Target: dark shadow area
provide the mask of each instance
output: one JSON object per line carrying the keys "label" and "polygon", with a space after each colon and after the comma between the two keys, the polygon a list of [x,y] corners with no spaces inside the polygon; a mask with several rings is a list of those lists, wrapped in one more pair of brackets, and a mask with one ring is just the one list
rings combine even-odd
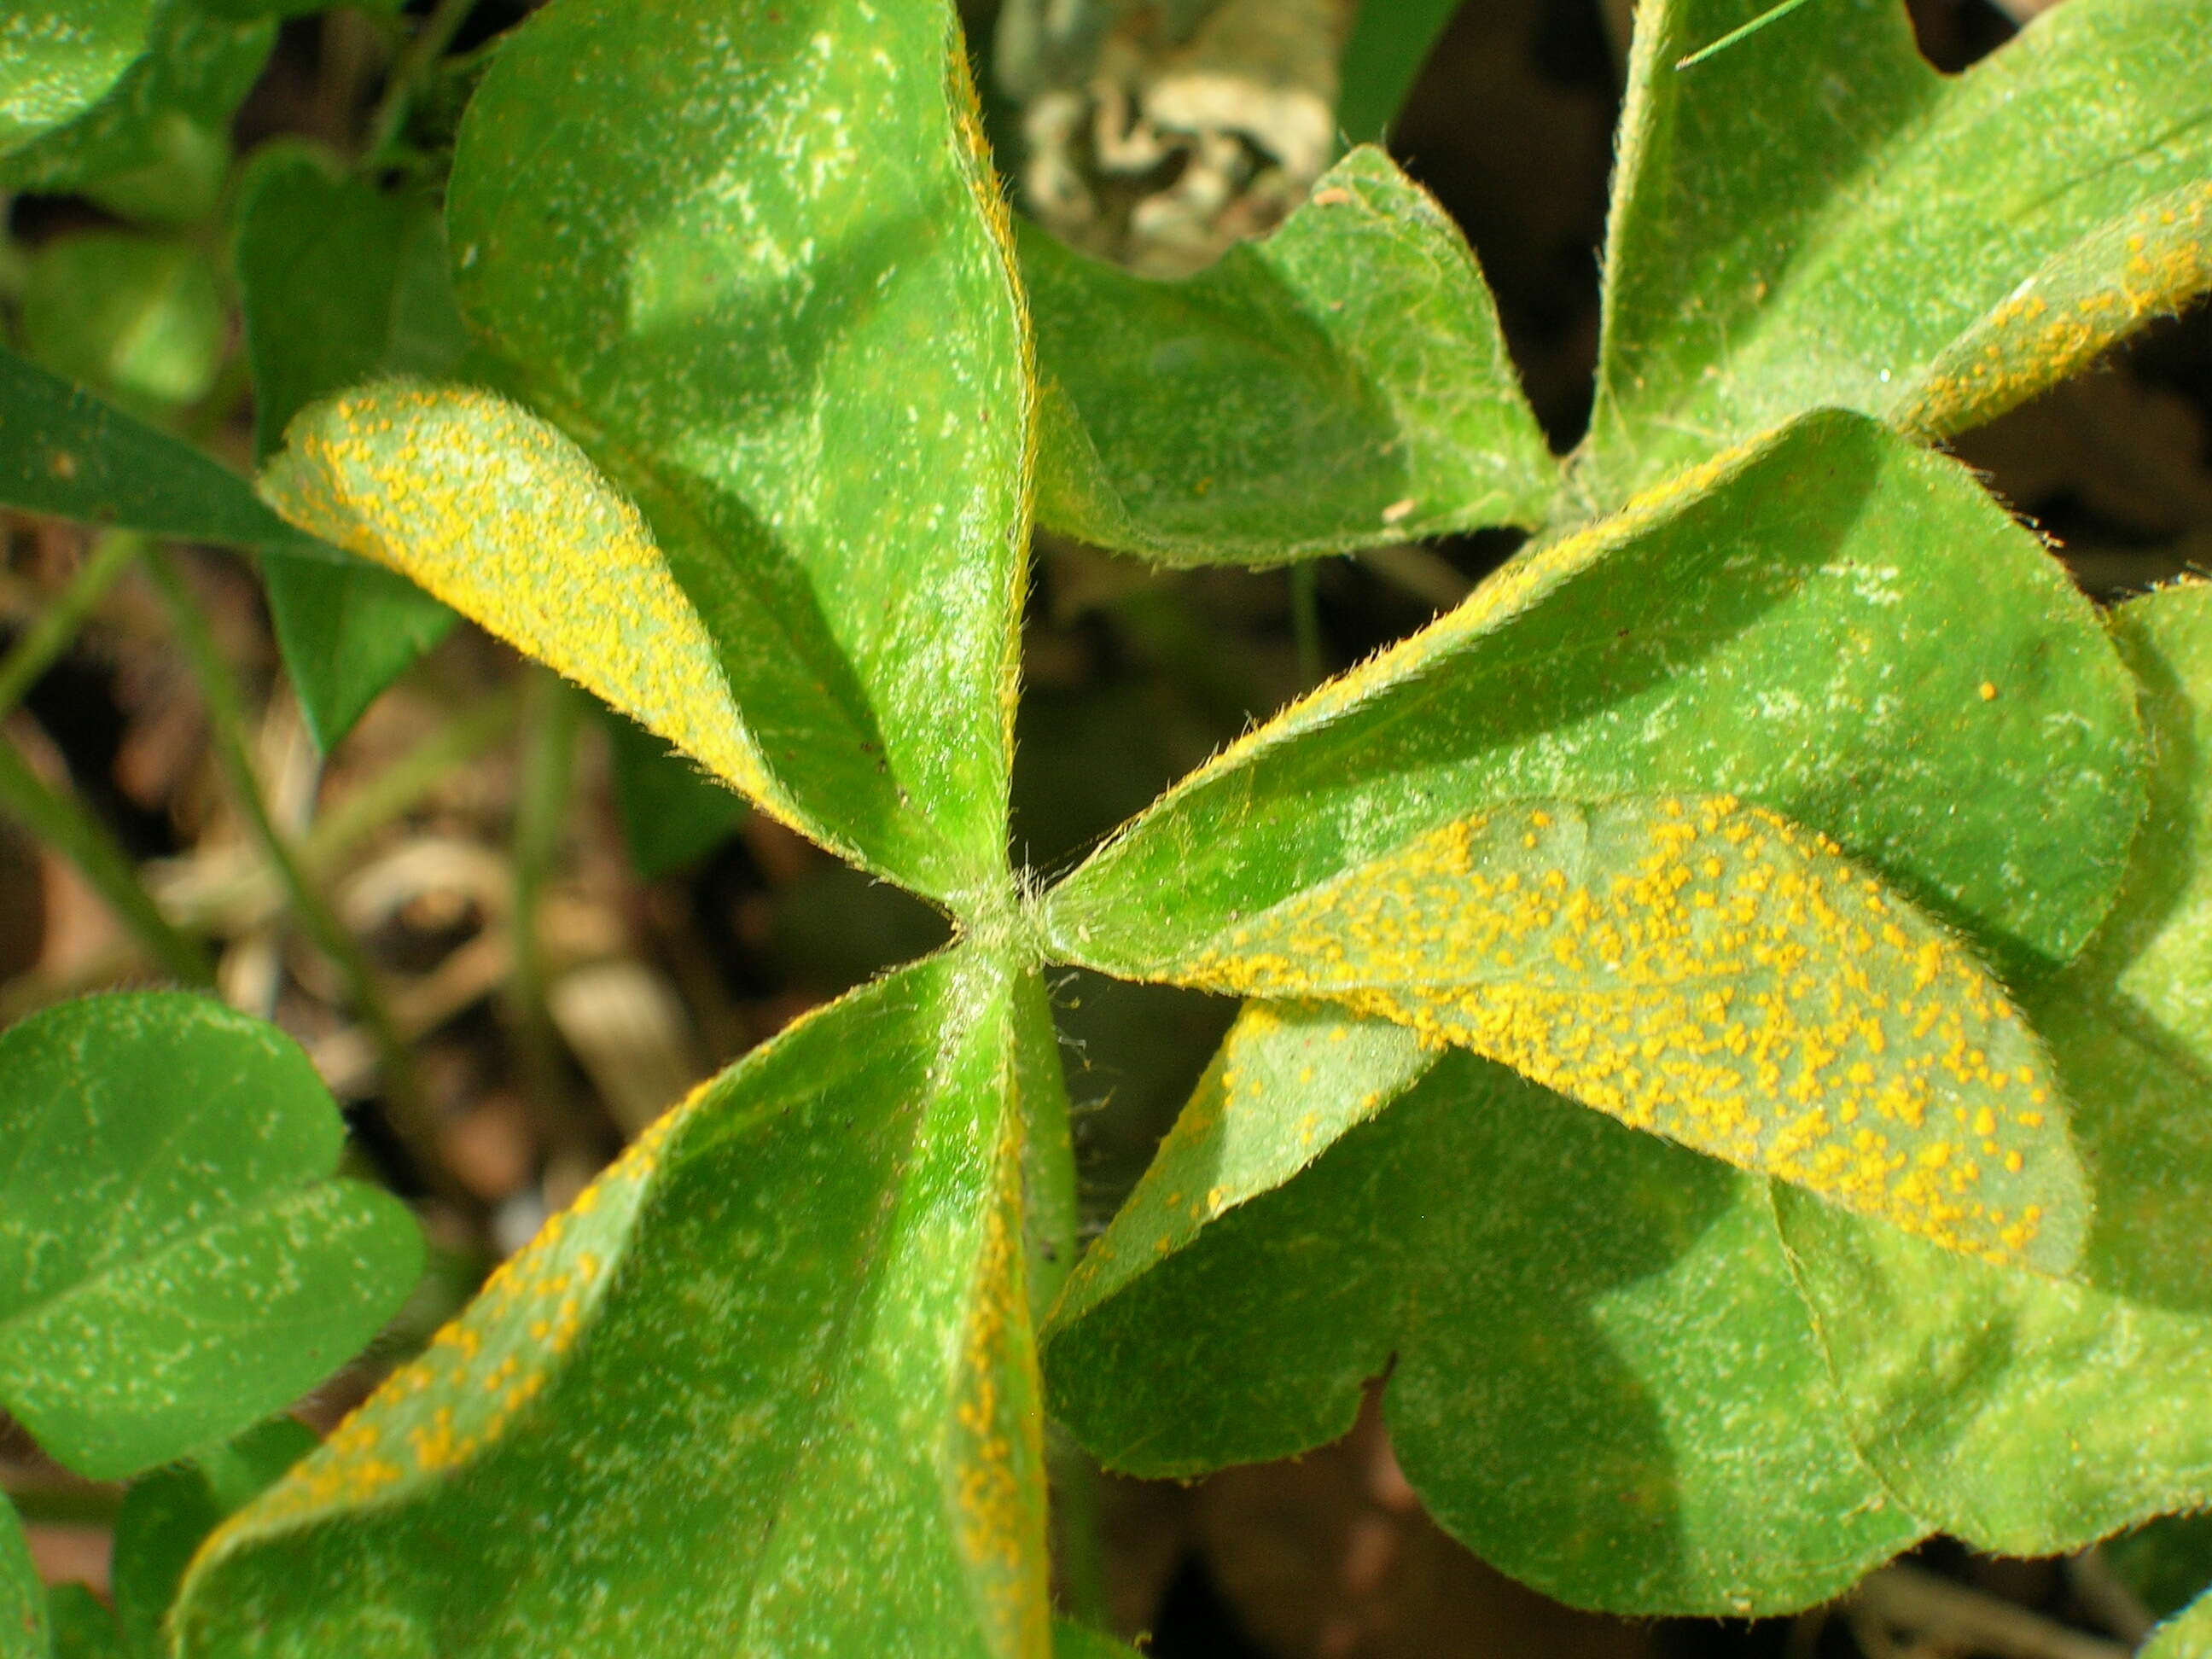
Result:
{"label": "dark shadow area", "polygon": [[1254,1645],[1220,1595],[1202,1557],[1186,1556],[1170,1580],[1161,1601],[1147,1652],[1155,1659],[1272,1659],[1267,1650]]}

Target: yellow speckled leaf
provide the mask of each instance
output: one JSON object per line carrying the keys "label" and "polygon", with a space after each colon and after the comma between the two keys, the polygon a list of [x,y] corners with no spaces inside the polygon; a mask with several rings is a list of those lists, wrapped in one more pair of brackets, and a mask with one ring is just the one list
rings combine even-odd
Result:
{"label": "yellow speckled leaf", "polygon": [[1905,0],[1820,0],[1685,71],[1675,63],[1769,9],[1772,0],[1647,0],[1638,9],[1607,240],[1605,325],[1593,421],[1575,478],[1594,503],[1619,500],[1692,460],[1811,407],[1854,408],[1924,435],[1960,431],[2056,381],[2160,311],[2175,308],[2212,279],[2202,250],[2204,180],[2212,174],[2212,5],[2206,0],[2074,0],[2051,8],[1961,75],[1939,74],[1919,53]]}
{"label": "yellow speckled leaf", "polygon": [[730,696],[714,647],[635,508],[557,428],[487,391],[393,381],[311,406],[289,428],[288,447],[263,477],[262,494],[287,519],[329,541],[401,574],[523,651],[539,658],[679,748],[787,822],[799,819],[766,767]]}
{"label": "yellow speckled leaf", "polygon": [[733,697],[777,781],[823,838],[878,873],[971,915],[1006,902],[1006,814],[1028,527],[1032,388],[1023,304],[951,0],[552,0],[505,40],[460,125],[447,200],[458,300],[467,319],[514,373],[518,394],[562,424],[634,499],[717,649]]}
{"label": "yellow speckled leaf", "polygon": [[2078,1271],[2066,1281],[1959,1260],[1784,1194],[1778,1212],[1856,1438],[1892,1490],[1941,1531],[2000,1554],[2062,1554],[2153,1516],[2212,1505],[2212,1277],[2205,1273],[2212,1210],[2212,781],[2203,761],[2212,736],[2212,586],[2193,583],[2138,597],[2116,611],[2112,626],[2139,685],[2154,757],[2151,802],[2118,904],[2095,939],[2063,972],[2021,992],[2072,1105],[2071,1126],[2098,1186],[2095,1215]]}
{"label": "yellow speckled leaf", "polygon": [[171,1621],[179,1654],[200,1659],[551,1659],[572,1656],[957,1654],[982,1659],[1043,1659],[1048,1652],[1041,1435],[1021,1236],[1013,999],[1036,994],[971,952],[949,952],[874,983],[787,1030],[673,1110],[492,1282],[468,1310],[292,1474],[213,1535],[196,1559]]}
{"label": "yellow speckled leaf", "polygon": [[2199,181],[2146,202],[2057,255],[1942,353],[1889,419],[1914,435],[1938,438],[1985,422],[2073,374],[2151,319],[2173,312],[2212,286],[2212,181]]}
{"label": "yellow speckled leaf", "polygon": [[1462,1045],[1615,1117],[1972,1255],[2063,1272],[2077,1256],[2087,1216],[2082,1182],[2045,1056],[1996,983],[1968,952],[1818,835],[1729,797],[1522,803],[1458,819],[1223,931],[1164,975],[1193,985],[1260,997],[1324,997],[1411,1027],[1430,1042]]}

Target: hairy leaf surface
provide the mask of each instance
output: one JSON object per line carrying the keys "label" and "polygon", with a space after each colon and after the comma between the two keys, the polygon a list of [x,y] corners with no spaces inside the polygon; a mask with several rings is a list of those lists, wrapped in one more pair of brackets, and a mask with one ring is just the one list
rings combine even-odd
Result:
{"label": "hairy leaf surface", "polygon": [[2063,377],[2145,320],[2212,285],[2205,231],[2212,199],[2212,7],[2197,0],[2069,0],[1960,76],[1942,77],[1920,58],[1900,0],[1818,0],[1706,61],[1678,71],[1676,61],[1767,9],[1770,0],[1666,0],[1640,7],[1607,258],[1605,334],[1591,437],[1574,477],[1587,501],[1610,503],[1808,407],[1848,406],[1936,435],[1988,418]]}
{"label": "hairy leaf surface", "polygon": [[788,822],[806,824],[772,775],[732,698],[714,645],[636,508],[559,428],[488,391],[392,381],[353,391],[313,406],[291,424],[287,447],[263,476],[262,492],[292,522],[404,576],[658,734]]}
{"label": "hairy leaf surface", "polygon": [[1319,997],[1411,1027],[1426,1042],[1464,1046],[1607,1115],[1963,1251],[2061,1272],[2073,1264],[2087,1221],[2087,1200],[2045,1057],[2002,990],[1972,956],[1823,838],[1729,797],[1626,797],[1593,805],[1553,799],[1503,806],[1452,822],[1229,927],[1164,971],[1176,982],[1260,998]]}
{"label": "hairy leaf surface", "polygon": [[[264,459],[279,447],[286,424],[312,400],[382,374],[442,374],[459,362],[469,343],[451,296],[441,225],[433,202],[385,192],[339,172],[331,161],[305,145],[275,145],[257,155],[240,186],[234,252],[255,398],[257,454]],[[278,643],[313,735],[327,752],[385,687],[451,629],[453,613],[410,582],[366,561],[325,566],[289,560],[264,570]]]}
{"label": "hairy leaf surface", "polygon": [[1315,1006],[1252,1004],[1131,1200],[1081,1264],[1055,1315],[1046,1366],[1054,1409],[1110,1467],[1173,1475],[1307,1449],[1350,1426],[1364,1382],[1395,1356],[1385,1401],[1395,1452],[1434,1516],[1487,1560],[1569,1601],[1634,1613],[1782,1611],[1825,1599],[1918,1535],[1919,1526],[1887,1498],[1844,1437],[1759,1181],[1608,1123],[1489,1063],[1422,1048],[1408,1032]]}
{"label": "hairy leaf surface", "polygon": [[1813,416],[1654,493],[1618,517],[1520,557],[1437,623],[1313,693],[1217,757],[1136,819],[1049,897],[1046,913],[1057,945],[1079,962],[1132,977],[1159,976],[1238,924],[1493,802],[1670,793],[1737,795],[1833,837],[1849,854],[2014,969],[2034,969],[2073,956],[2111,906],[2142,805],[2142,749],[2130,683],[2091,609],[2042,550],[1960,469],[1847,414]]}
{"label": "hairy leaf surface", "polygon": [[313,1457],[216,1534],[196,1561],[173,1624],[183,1656],[352,1655],[368,1659],[577,1654],[946,1653],[1036,1656],[1048,1649],[1039,1429],[1024,1271],[1012,1000],[1024,991],[978,957],[958,951],[903,970],[810,1018],[702,1088],[661,1121]]}
{"label": "hairy leaf surface", "polygon": [[422,1265],[420,1234],[398,1200],[357,1182],[331,1181],[345,1133],[334,1103],[298,1047],[272,1028],[191,994],[153,992],[88,999],[38,1013],[0,1036],[0,1398],[54,1457],[96,1479],[129,1474],[226,1437],[295,1399],[361,1347],[411,1289]]}
{"label": "hairy leaf surface", "polygon": [[1491,525],[1540,523],[1556,489],[1559,474],[1507,356],[1492,298],[1464,240],[1437,204],[1376,149],[1362,149],[1338,164],[1279,230],[1186,281],[1157,282],[1130,275],[1071,251],[1035,226],[1024,225],[1020,242],[1042,376],[1038,515],[1049,529],[1170,563],[1270,562]]}
{"label": "hairy leaf surface", "polygon": [[2202,759],[2212,734],[2212,587],[2193,585],[2136,599],[2118,611],[2115,631],[2140,681],[2156,759],[2151,807],[2118,907],[2081,960],[2024,999],[2051,1050],[2097,1188],[2098,1205],[2078,1280],[2067,1283],[1954,1259],[1785,1195],[1780,1213],[1862,1446],[1893,1489],[1934,1524],[1984,1547],[2012,1553],[2061,1553],[2150,1515],[2212,1504],[2212,1383],[2202,1360],[2212,1340],[2212,1291],[2203,1272],[2203,1241],[2212,1226],[2212,800]]}
{"label": "hairy leaf surface", "polygon": [[1027,530],[1028,349],[1000,205],[981,149],[951,5],[933,0],[861,11],[836,0],[689,0],[642,9],[622,0],[556,0],[507,43],[468,110],[455,162],[448,213],[462,306],[544,411],[563,424],[638,505],[711,640],[775,787],[811,833],[930,896],[1000,894],[1016,641]]}

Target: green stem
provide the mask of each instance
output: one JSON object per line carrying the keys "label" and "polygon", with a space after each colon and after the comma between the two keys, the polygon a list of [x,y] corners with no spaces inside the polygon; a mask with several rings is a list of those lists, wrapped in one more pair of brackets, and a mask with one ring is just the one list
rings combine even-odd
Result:
{"label": "green stem", "polygon": [[[1051,1005],[1039,975],[1024,971],[1015,993],[1015,1100],[1021,1115],[1022,1206],[1032,1328],[1040,1327],[1076,1263],[1079,1234],[1078,1181],[1071,1117]],[[1102,1630],[1108,1627],[1106,1577],[1098,1516],[1097,1465],[1073,1439],[1048,1423],[1046,1455],[1054,1577],[1061,1610],[1080,1622]]]}
{"label": "green stem", "polygon": [[1303,685],[1317,684],[1325,674],[1318,605],[1318,562],[1311,559],[1291,565],[1288,573],[1291,619],[1297,672]]}
{"label": "green stem", "polygon": [[1711,58],[1807,3],[1807,0],[1781,0],[1778,3],[1744,24],[1729,32],[1708,45],[1678,59],[1674,66],[1678,71],[1692,68]]}
{"label": "green stem", "polygon": [[[274,822],[256,775],[245,695],[223,658],[199,608],[168,554],[156,554],[149,563],[208,710],[215,750],[239,808],[285,889],[295,919],[339,972],[357,1013],[379,1050],[395,1124],[414,1139],[425,1128],[419,1111],[413,1062],[365,957],[352,936],[310,880],[295,848]],[[417,1146],[418,1154],[428,1155],[428,1146]],[[434,1175],[434,1160],[425,1175]]]}
{"label": "green stem", "polygon": [[111,531],[95,538],[88,556],[61,592],[17,641],[0,665],[0,720],[5,720],[52,664],[69,647],[94,608],[129,564],[145,550],[146,538],[133,532]]}
{"label": "green stem", "polygon": [[375,166],[399,136],[423,75],[442,57],[473,7],[476,0],[440,0],[397,63],[369,123],[368,136],[362,152],[362,165]]}
{"label": "green stem", "polygon": [[132,861],[110,831],[71,797],[46,786],[10,743],[0,739],[0,805],[71,861],[153,957],[175,979],[195,987],[211,988],[215,980],[204,948],[176,929],[162,914],[140,879]]}
{"label": "green stem", "polygon": [[507,989],[510,1014],[529,1097],[540,1109],[548,1127],[558,1133],[569,1117],[560,1054],[546,1004],[548,977],[539,938],[538,915],[540,899],[553,870],[566,823],[580,708],[577,696],[552,672],[533,665],[526,685],[523,718],[525,734],[512,844],[513,885],[511,922],[514,963]]}

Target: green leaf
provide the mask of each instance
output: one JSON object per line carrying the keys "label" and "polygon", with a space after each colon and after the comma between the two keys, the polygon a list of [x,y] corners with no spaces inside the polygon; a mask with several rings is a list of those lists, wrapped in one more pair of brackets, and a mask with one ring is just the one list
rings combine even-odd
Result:
{"label": "green leaf", "polygon": [[[2106,1289],[2093,1255],[2083,1283],[2056,1281],[1961,1258],[1887,1229],[1872,1227],[1787,1191],[1777,1194],[1784,1231],[1830,1359],[1854,1438],[1888,1487],[1931,1525],[1983,1549],[2012,1555],[2064,1553],[2148,1516],[2212,1502],[2212,1393],[2202,1365],[2212,1329],[2204,1308],[2176,1308]],[[2084,1137],[2108,1169],[2132,1150]]]}
{"label": "green leaf", "polygon": [[2106,1562],[2122,1583],[2156,1616],[2170,1617],[2212,1588],[2212,1512],[2163,1517],[2103,1543],[2100,1550]]}
{"label": "green leaf", "polygon": [[744,799],[702,772],[632,721],[617,717],[605,721],[609,741],[612,793],[624,840],[639,872],[652,880],[690,865],[726,841],[745,816]]}
{"label": "green leaf", "polygon": [[2212,285],[2205,231],[2212,201],[2212,31],[2182,21],[2169,0],[2071,0],[1960,76],[1942,77],[1920,58],[1899,0],[1820,0],[1692,70],[1674,63],[1766,9],[1771,0],[1656,0],[1640,7],[1607,258],[1605,332],[1593,429],[1574,479],[1587,500],[1614,502],[1693,460],[1817,404],[1856,408],[1929,435],[1955,431],[2033,395],[2154,314]]}
{"label": "green leaf", "polygon": [[1459,9],[1459,0],[1359,0],[1350,38],[1342,56],[1337,122],[1340,133],[1347,144],[1382,143],[1387,128],[1398,114],[1434,46]]}
{"label": "green leaf", "polygon": [[[306,145],[277,145],[257,155],[241,185],[234,252],[256,395],[256,448],[264,459],[279,447],[285,425],[310,401],[383,373],[442,374],[460,362],[469,342],[451,295],[441,222],[431,200],[381,191]],[[280,647],[313,736],[327,752],[378,694],[450,629],[453,614],[411,583],[366,562],[326,568],[298,561],[270,564],[264,571]]]}
{"label": "green leaf", "polygon": [[[556,0],[508,40],[468,109],[456,155],[448,210],[464,312],[642,512],[676,580],[696,607],[767,768],[811,833],[904,884],[963,908],[1005,902],[1006,785],[1025,543],[1029,391],[1021,303],[949,3],[914,0],[866,14],[834,0],[687,0],[642,9],[619,0]],[[523,580],[559,580],[542,559]]]}
{"label": "green leaf", "polygon": [[403,11],[406,0],[198,0],[205,10],[216,16],[241,20],[300,17],[326,10],[341,3],[370,14],[392,14]]}
{"label": "green leaf", "polygon": [[1785,1196],[1780,1214],[1862,1447],[1893,1490],[1932,1523],[1982,1547],[2012,1553],[2057,1553],[2156,1514],[2212,1504],[2212,1383],[2202,1359],[2212,1343],[2212,1290],[2203,1272],[2203,1242],[2212,1222],[2212,1028],[2207,932],[2212,915],[2212,787],[2203,761],[2212,731],[2212,587],[2196,586],[2155,593],[2122,608],[2114,623],[2123,652],[2139,678],[2156,763],[2150,808],[2122,896],[2105,929],[2067,972],[2026,994],[2027,1012],[2049,1043],[2100,1200],[2078,1281],[2063,1283],[1951,1258]]}
{"label": "green leaf", "polygon": [[98,101],[145,49],[152,0],[25,0],[0,18],[0,156],[40,134],[70,120]]}
{"label": "green leaf", "polygon": [[2156,1627],[2140,1651],[2140,1659],[2201,1659],[2212,1650],[2212,1594],[2206,1595],[2177,1617]]}
{"label": "green leaf", "polygon": [[21,301],[21,332],[28,356],[59,374],[87,383],[129,406],[158,409],[196,402],[210,390],[221,364],[228,320],[213,272],[202,252],[188,244],[117,232],[89,232],[53,239],[40,246],[28,262]]}
{"label": "green leaf", "polygon": [[53,1659],[128,1659],[125,1641],[113,1614],[90,1589],[81,1583],[65,1583],[52,1587],[48,1593]]}
{"label": "green leaf", "polygon": [[174,1466],[156,1470],[131,1484],[115,1521],[112,1577],[116,1619],[135,1651],[149,1656],[161,1653],[161,1626],[193,1553],[215,1527],[274,1482],[319,1443],[313,1433],[295,1419],[282,1416],[247,1431],[235,1442]]}
{"label": "green leaf", "polygon": [[1080,1265],[1056,1312],[1045,1360],[1053,1408],[1111,1467],[1172,1475],[1304,1450],[1350,1427],[1366,1379],[1389,1368],[1387,1409],[1395,1451],[1434,1517],[1489,1562],[1577,1604],[1640,1613],[1780,1612],[1827,1599],[1922,1530],[1886,1496],[1842,1433],[1812,1332],[1776,1238],[1763,1182],[1603,1121],[1485,1061],[1425,1050],[1399,1027],[1346,1019],[1319,1006],[1251,1004],[1137,1192]]}
{"label": "green leaf", "polygon": [[18,1516],[11,1502],[0,1494],[0,1659],[49,1659],[50,1638],[46,1593],[37,1574]]}
{"label": "green leaf", "polygon": [[1048,1645],[1039,1428],[1023,1276],[1018,1121],[1008,1091],[1015,986],[984,960],[962,951],[905,969],[805,1020],[693,1095],[498,1276],[474,1305],[292,1475],[220,1531],[198,1557],[173,1622],[181,1656],[347,1653],[360,1659],[566,1653],[1038,1654]]}
{"label": "green leaf", "polygon": [[1053,1628],[1053,1653],[1055,1659],[1138,1659],[1136,1651],[1107,1635],[1067,1620],[1055,1620]]}
{"label": "green leaf", "polygon": [[229,119],[262,70],[275,40],[274,25],[264,21],[237,21],[211,15],[195,0],[160,0],[152,17],[147,50],[94,106],[70,124],[50,131],[0,161],[0,189],[48,193],[82,192],[124,216],[165,223],[191,223],[210,216],[218,206],[228,166]]}
{"label": "green leaf", "polygon": [[469,337],[452,297],[443,230],[434,200],[383,190],[344,171],[334,157],[304,143],[270,146],[255,155],[240,185],[234,249],[255,389],[256,453],[264,460],[281,447],[284,428],[309,402],[383,374],[435,377],[453,369],[469,349]]}
{"label": "green leaf", "polygon": [[1170,563],[1270,562],[1498,524],[1536,525],[1549,507],[1559,476],[1509,362],[1491,297],[1468,246],[1440,208],[1376,149],[1363,149],[1336,165],[1280,230],[1185,282],[1151,282],[1087,258],[1026,224],[1019,238],[1042,379],[1038,518],[1048,529]]}
{"label": "green leaf", "polygon": [[2069,958],[2111,907],[2142,802],[2142,749],[2130,683],[2091,609],[2042,550],[1964,471],[1854,416],[1814,416],[1679,481],[1615,519],[1522,556],[1435,624],[1316,691],[1225,750],[1141,815],[1048,900],[1047,918],[1057,946],[1076,961],[1132,977],[1156,976],[1236,924],[1489,804],[1553,797],[1597,800],[1628,793],[1736,794],[1834,837],[1852,856],[2016,970]]}
{"label": "green leaf", "polygon": [[7,350],[0,349],[0,503],[82,522],[262,549],[270,552],[350,565],[344,555],[304,537],[264,506],[248,483],[205,454]]}
{"label": "green leaf", "polygon": [[87,999],[40,1012],[0,1036],[0,1398],[52,1456],[94,1478],[117,1478],[217,1441],[295,1398],[359,1348],[410,1291],[422,1264],[421,1239],[407,1212],[386,1194],[329,1178],[344,1139],[338,1112],[301,1050],[275,1029],[191,994],[155,992]]}
{"label": "green leaf", "polygon": [[349,732],[362,714],[391,683],[447,635],[457,618],[452,611],[404,579],[362,562],[338,564],[308,559],[271,559],[263,565],[274,631],[307,726],[319,748],[326,754]]}

